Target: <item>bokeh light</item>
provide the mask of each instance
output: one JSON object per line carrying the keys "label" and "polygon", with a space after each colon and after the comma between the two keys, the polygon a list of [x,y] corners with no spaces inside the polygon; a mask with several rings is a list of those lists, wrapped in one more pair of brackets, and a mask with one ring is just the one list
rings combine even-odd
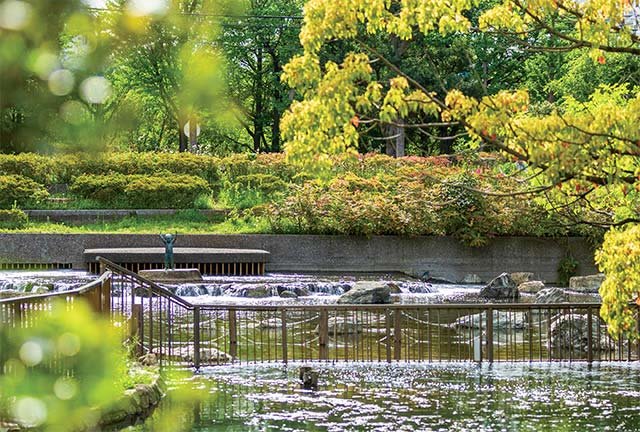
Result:
{"label": "bokeh light", "polygon": [[169,8],[169,2],[166,0],[129,0],[127,4],[127,10],[131,15],[136,16],[161,15],[166,14]]}
{"label": "bokeh light", "polygon": [[39,399],[31,397],[23,397],[16,400],[11,407],[11,411],[13,418],[23,425],[29,427],[36,427],[44,423],[47,418],[47,409],[45,403]]}
{"label": "bokeh light", "polygon": [[110,82],[105,78],[100,76],[96,76],[85,79],[80,86],[80,92],[81,96],[86,102],[96,104],[103,104],[109,97],[111,95],[112,89]]}
{"label": "bokeh light", "polygon": [[73,90],[75,82],[75,78],[73,73],[66,69],[59,69],[54,71],[50,74],[48,78],[49,83],[49,88],[52,93],[57,96],[61,96],[68,95]]}
{"label": "bokeh light", "polygon": [[43,357],[43,352],[42,348],[38,342],[32,341],[26,341],[21,347],[19,351],[19,356],[23,363],[27,366],[34,366],[38,364],[42,361]]}
{"label": "bokeh light", "polygon": [[21,30],[28,24],[31,16],[31,5],[23,1],[13,0],[7,0],[0,4],[0,27],[10,30]]}

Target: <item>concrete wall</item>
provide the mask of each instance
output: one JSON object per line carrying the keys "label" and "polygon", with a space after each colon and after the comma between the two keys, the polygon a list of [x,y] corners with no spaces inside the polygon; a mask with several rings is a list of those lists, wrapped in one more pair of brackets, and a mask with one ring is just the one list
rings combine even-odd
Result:
{"label": "concrete wall", "polygon": [[[580,238],[546,239],[519,237],[495,238],[487,247],[471,248],[462,245],[455,239],[444,237],[417,237],[375,236],[370,238],[346,236],[282,235],[179,235],[175,247],[245,248],[266,250],[272,253],[266,271],[332,271],[336,272],[377,271],[383,272],[400,271],[415,275],[421,275],[428,270],[433,277],[440,277],[455,281],[462,280],[466,274],[476,273],[484,280],[488,280],[502,272],[529,271],[535,273],[537,278],[551,283],[557,280],[556,269],[559,261],[569,251],[579,262],[579,275],[597,273],[593,260],[593,251],[585,240]],[[84,268],[83,251],[90,248],[135,247],[158,247],[163,245],[157,235],[91,234],[0,234],[0,262],[45,263],[49,262],[72,263],[75,268]]]}

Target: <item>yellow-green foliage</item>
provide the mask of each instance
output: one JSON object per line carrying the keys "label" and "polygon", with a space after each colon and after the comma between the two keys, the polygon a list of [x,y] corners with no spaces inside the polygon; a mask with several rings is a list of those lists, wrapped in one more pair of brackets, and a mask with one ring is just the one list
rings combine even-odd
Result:
{"label": "yellow-green foliage", "polygon": [[19,207],[24,207],[37,205],[46,199],[49,195],[43,186],[28,178],[18,175],[0,175],[0,207],[5,209],[12,208],[15,204]]}
{"label": "yellow-green foliage", "polygon": [[624,229],[614,229],[607,233],[602,248],[596,253],[596,260],[601,271],[605,273],[606,277],[600,289],[602,300],[601,317],[607,322],[610,333],[616,337],[625,335],[635,340],[640,336],[638,332],[637,307],[633,302],[640,304],[638,297],[640,293],[640,225],[634,225]]}
{"label": "yellow-green foliage", "polygon": [[167,173],[152,175],[125,175],[121,174],[101,175],[85,175],[76,177],[69,190],[75,195],[82,198],[93,200],[116,207],[151,208],[192,208],[196,200],[200,196],[211,193],[207,182],[199,177],[187,175],[179,175]]}
{"label": "yellow-green foliage", "polygon": [[47,156],[30,153],[15,155],[0,155],[0,173],[22,175],[44,185],[59,183],[70,183],[78,176],[91,174],[98,175],[117,173],[129,175],[150,175],[165,172],[198,176],[208,181],[213,188],[219,184],[219,175],[220,159],[212,156],[198,155],[187,153],[125,153],[104,153],[95,156],[83,153]]}
{"label": "yellow-green foliage", "polygon": [[299,186],[292,186],[290,192],[284,200],[268,207],[266,213],[275,232],[328,234],[383,235],[452,235],[471,247],[484,245],[491,237],[503,235],[550,236],[576,234],[563,227],[560,219],[553,216],[529,197],[490,196],[484,193],[502,192],[508,194],[522,187],[515,178],[506,177],[489,169],[471,168],[452,164],[448,158],[409,158],[395,159],[384,156],[364,156],[357,162],[352,161],[345,165],[350,171],[339,173],[326,182],[311,180]]}
{"label": "yellow-green foliage", "polygon": [[28,218],[25,212],[16,208],[5,210],[0,210],[0,229],[7,229],[11,230],[16,229],[20,229],[24,228],[27,224]]}
{"label": "yellow-green foliage", "polygon": [[122,389],[115,384],[126,371],[125,358],[121,348],[120,333],[106,320],[93,314],[83,301],[77,299],[71,312],[64,303],[55,304],[50,312],[44,312],[27,327],[0,327],[1,367],[6,372],[0,375],[0,401],[5,401],[8,411],[3,415],[18,421],[25,426],[38,427],[47,431],[69,431],[77,429],[82,425],[91,429],[98,419],[98,413],[92,408],[109,403],[122,393]]}

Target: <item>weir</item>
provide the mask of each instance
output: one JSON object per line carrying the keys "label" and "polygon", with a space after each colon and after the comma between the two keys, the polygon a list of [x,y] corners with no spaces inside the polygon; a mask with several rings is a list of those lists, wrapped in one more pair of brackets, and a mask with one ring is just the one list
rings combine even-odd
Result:
{"label": "weir", "polygon": [[[182,248],[178,247],[173,249],[175,268],[184,269],[188,268],[197,269],[204,275],[263,275],[270,256],[268,251],[257,249],[205,248]],[[83,254],[89,273],[100,274],[100,266],[96,257],[102,257],[126,269],[136,273],[142,270],[164,269],[164,258],[165,248],[113,248],[85,249]]]}
{"label": "weir", "polygon": [[[606,325],[599,316],[600,303],[582,303],[400,304],[368,305],[329,304],[321,305],[224,305],[191,303],[160,286],[101,257],[99,261],[104,272],[99,280],[77,290],[37,296],[0,300],[0,324],[14,327],[29,326],[36,313],[47,313],[48,303],[57,298],[67,302],[72,310],[75,297],[84,297],[96,312],[109,315],[123,331],[123,337],[136,341],[138,354],[154,353],[163,366],[199,367],[234,362],[238,363],[313,361],[410,362],[513,362],[634,361],[640,359],[640,343],[622,338],[616,341],[609,336]],[[639,314],[640,306],[632,304],[634,314]]]}

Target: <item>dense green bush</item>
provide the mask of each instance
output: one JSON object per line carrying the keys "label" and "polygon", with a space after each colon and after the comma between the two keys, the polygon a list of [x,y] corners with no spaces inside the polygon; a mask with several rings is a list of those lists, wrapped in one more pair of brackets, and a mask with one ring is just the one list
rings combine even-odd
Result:
{"label": "dense green bush", "polygon": [[29,178],[41,184],[52,184],[55,180],[55,168],[51,158],[46,156],[29,153],[14,155],[0,154],[0,175],[17,175]]}
{"label": "dense green bush", "polygon": [[254,207],[269,202],[277,201],[284,196],[290,185],[278,177],[270,174],[253,173],[236,177],[233,182],[229,181],[225,182],[225,186],[220,196],[221,201],[230,206],[242,209]]}
{"label": "dense green bush", "polygon": [[200,196],[211,193],[208,183],[200,177],[185,175],[177,175],[169,173],[148,176],[116,174],[104,175],[87,175],[77,177],[70,187],[70,192],[78,197],[92,200],[115,207],[158,208],[191,208]]}
{"label": "dense green bush", "polygon": [[[358,177],[352,173],[338,176],[328,182],[310,181],[301,186],[294,186],[291,193],[281,202],[267,207],[266,214],[274,231],[285,233],[381,235],[450,235],[471,246],[482,246],[489,238],[502,235],[547,236],[571,234],[558,218],[552,216],[533,200],[527,197],[492,196],[479,191],[493,192],[498,187],[507,192],[518,186],[517,181],[507,178],[494,179],[467,172],[460,175],[460,169],[452,167],[441,173],[442,177],[406,176],[390,176],[381,173],[369,178]],[[407,166],[398,168],[407,172]]]}
{"label": "dense green bush", "polygon": [[28,222],[28,218],[25,212],[18,209],[14,208],[12,209],[4,210],[0,210],[0,229],[20,229],[25,227]]}
{"label": "dense green bush", "polygon": [[0,208],[7,209],[11,208],[15,205],[19,207],[28,207],[37,205],[46,199],[49,195],[45,188],[40,184],[28,178],[18,175],[0,175]]}
{"label": "dense green bush", "polygon": [[220,159],[215,157],[199,155],[188,153],[119,153],[101,154],[94,157],[86,154],[70,154],[47,156],[29,153],[15,155],[0,155],[0,174],[11,175],[21,175],[32,179],[42,184],[48,185],[56,183],[72,183],[75,178],[84,175],[104,175],[113,174],[136,175],[152,175],[167,172],[174,174],[182,174],[198,176],[206,180],[212,190],[218,191],[220,183]]}

